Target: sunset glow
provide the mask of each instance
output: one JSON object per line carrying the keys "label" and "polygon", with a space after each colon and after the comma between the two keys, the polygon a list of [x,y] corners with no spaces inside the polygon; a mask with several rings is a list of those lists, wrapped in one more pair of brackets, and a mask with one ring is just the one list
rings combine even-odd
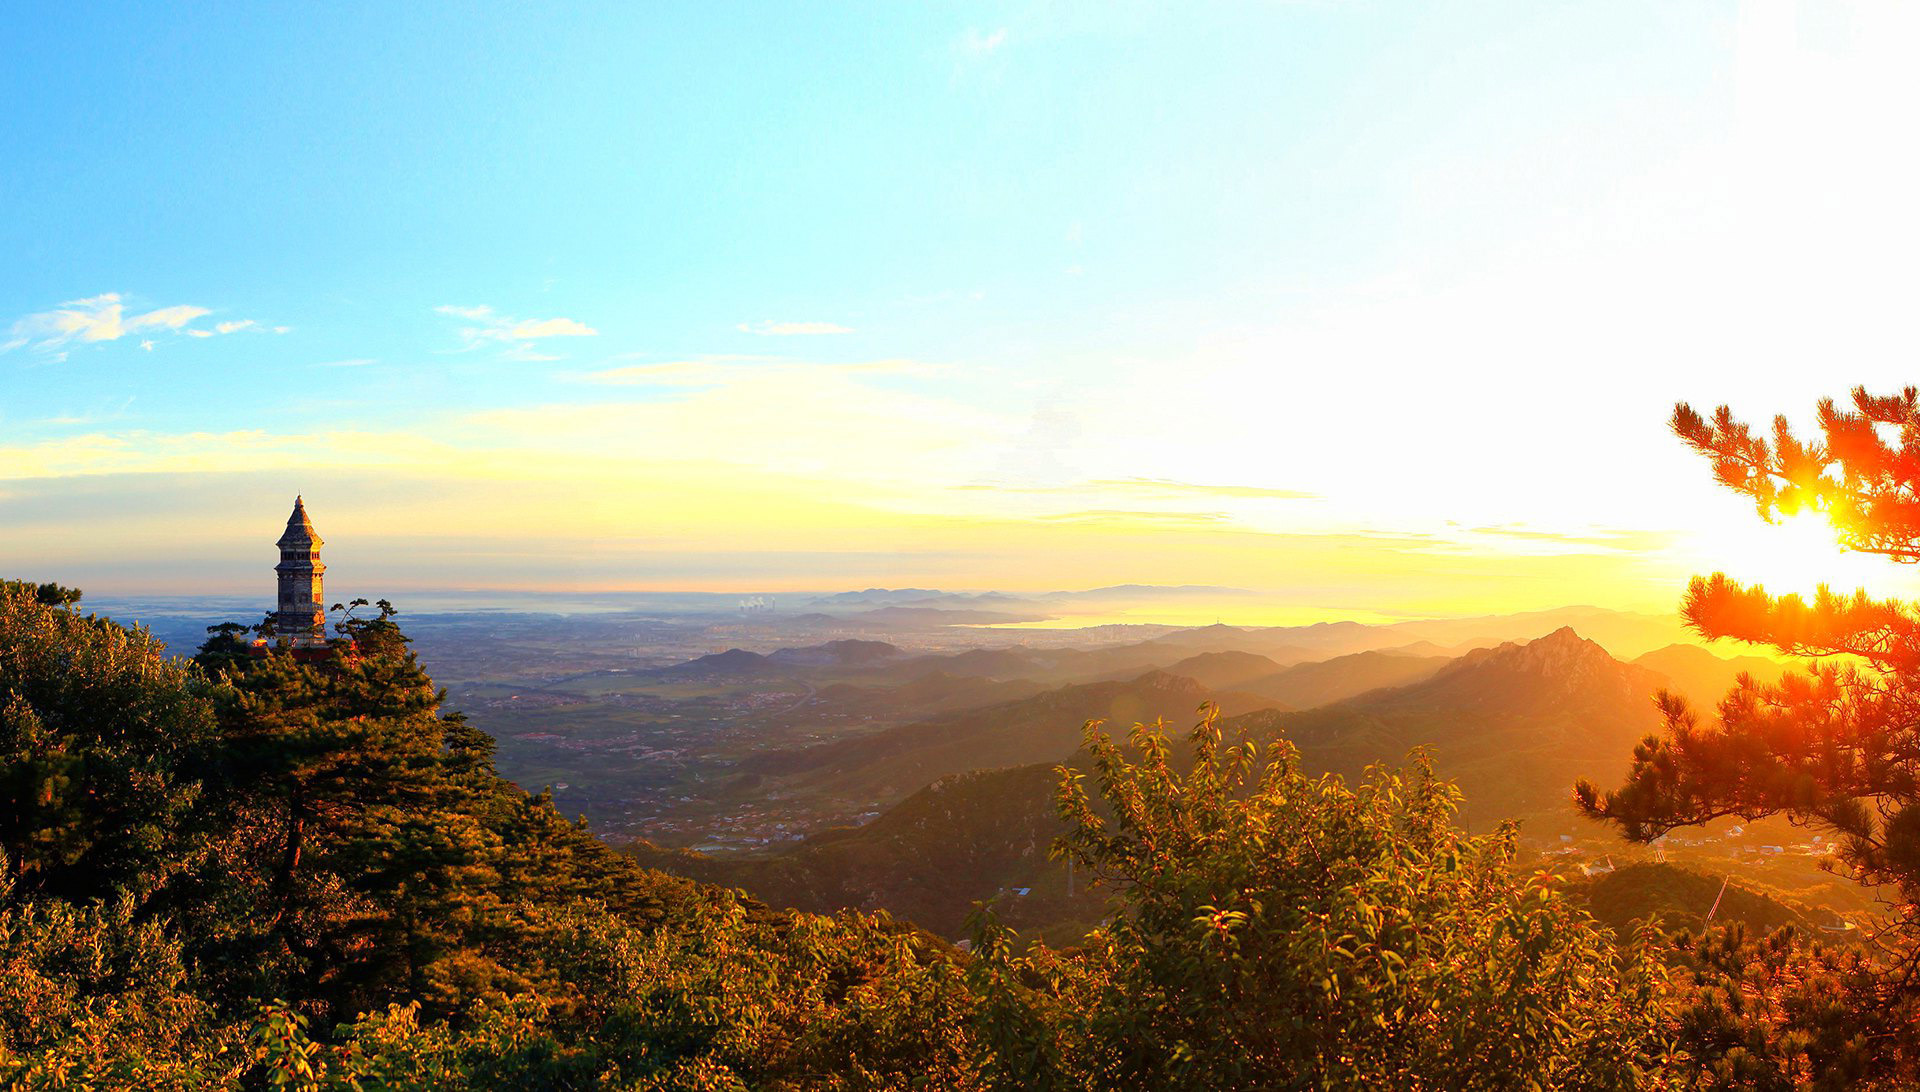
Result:
{"label": "sunset glow", "polygon": [[1920,140],[1920,4],[1901,0],[973,0],[374,0],[13,1],[0,9],[0,1088],[746,1092],[1920,1088]]}
{"label": "sunset glow", "polygon": [[1750,517],[1745,527],[1731,526],[1715,530],[1702,546],[1724,560],[1719,565],[1731,576],[1748,583],[1761,583],[1774,593],[1810,595],[1821,584],[1843,592],[1862,587],[1881,595],[1909,594],[1914,585],[1909,568],[1872,554],[1843,550],[1837,543],[1835,529],[1822,513],[1803,512],[1768,525]]}
{"label": "sunset glow", "polygon": [[[1760,4],[1505,6],[1388,20],[1360,8],[1132,9],[1123,17],[1053,9],[775,13],[745,37],[706,37],[694,12],[599,19],[593,32],[504,13],[452,58],[431,4],[390,19],[367,8],[311,27],[297,65],[264,14],[222,20],[174,67],[145,64],[169,10],[131,19],[99,65],[158,73],[138,92],[56,64],[80,30],[56,20],[15,27],[7,100],[32,108],[7,172],[9,269],[0,275],[0,549],[20,571],[59,571],[104,592],[233,590],[260,521],[303,492],[340,532],[342,567],[391,592],[485,588],[752,592],[878,585],[1040,591],[1122,584],[1226,586],[1252,594],[1234,603],[1161,604],[1165,618],[1373,617],[1593,602],[1664,611],[1692,572],[1747,569],[1770,583],[1905,581],[1874,560],[1834,556],[1804,527],[1763,528],[1664,429],[1675,400],[1797,407],[1836,392],[1823,361],[1847,359],[1847,381],[1894,388],[1911,377],[1914,215],[1915,154],[1901,142],[1847,137],[1896,130],[1920,80],[1898,49],[1910,11]],[[310,126],[256,125],[250,91],[268,69]],[[388,127],[359,128],[334,73],[368,80]],[[70,161],[63,134],[88,125],[120,132],[119,151]],[[207,164],[241,130],[266,143],[228,171]],[[731,88],[684,95],[672,73],[722,72]],[[814,71],[806,44],[864,54]],[[376,71],[358,45],[388,42]],[[164,147],[138,135],[164,119]]]}

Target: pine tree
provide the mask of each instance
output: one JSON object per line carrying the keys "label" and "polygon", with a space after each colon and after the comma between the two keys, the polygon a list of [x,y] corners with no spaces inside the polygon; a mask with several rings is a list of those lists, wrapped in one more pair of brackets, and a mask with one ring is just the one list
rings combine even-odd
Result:
{"label": "pine tree", "polygon": [[469,768],[474,733],[459,718],[440,716],[441,694],[421,669],[396,627],[382,618],[384,640],[363,647],[341,642],[328,657],[311,662],[279,648],[234,661],[209,648],[202,661],[223,673],[216,695],[223,740],[220,761],[209,774],[212,791],[236,821],[221,864],[224,877],[239,880],[240,914],[223,948],[222,963],[290,977],[251,983],[249,991],[277,988],[311,999],[330,1016],[348,1016],[404,994],[446,1003],[451,986],[430,970],[459,945],[448,928],[473,924],[492,903],[494,842],[469,805],[475,789],[459,779]]}
{"label": "pine tree", "polygon": [[[1671,693],[1658,697],[1666,729],[1637,746],[1626,784],[1604,793],[1586,782],[1576,787],[1576,800],[1590,816],[1616,823],[1629,839],[1648,841],[1674,829],[1734,815],[1748,821],[1778,815],[1836,837],[1839,865],[1862,884],[1888,889],[1892,910],[1871,961],[1808,949],[1768,987],[1735,986],[1716,1009],[1695,1011],[1695,1030],[1717,1028],[1702,1044],[1753,1059],[1773,1052],[1758,1069],[1785,1081],[1795,1072],[1829,1074],[1837,1087],[1910,1079],[1920,1070],[1920,918],[1914,907],[1920,896],[1920,613],[1908,604],[1820,587],[1812,599],[1770,593],[1717,574],[1692,580],[1682,603],[1683,618],[1700,636],[1765,645],[1811,663],[1771,685],[1745,677],[1708,718]],[[1671,420],[1676,434],[1707,459],[1720,483],[1752,499],[1763,521],[1815,511],[1830,520],[1843,547],[1906,562],[1920,561],[1920,392],[1911,387],[1891,397],[1853,390],[1850,410],[1824,399],[1818,406],[1819,439],[1803,440],[1779,417],[1769,439],[1757,435],[1723,406],[1709,419],[1682,403]],[[1781,962],[1779,945],[1727,951],[1725,938],[1706,943],[1708,967],[1770,966]]]}

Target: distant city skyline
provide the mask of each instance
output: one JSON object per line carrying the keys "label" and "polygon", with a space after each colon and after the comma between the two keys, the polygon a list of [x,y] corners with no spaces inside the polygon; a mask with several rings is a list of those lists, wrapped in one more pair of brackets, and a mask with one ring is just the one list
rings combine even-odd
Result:
{"label": "distant city skyline", "polygon": [[75,583],[98,595],[247,594],[260,588],[293,495],[305,494],[337,581],[355,594],[500,590],[784,593],[882,586],[1035,592],[1135,583],[1249,588],[1246,622],[1490,613],[1577,603],[1665,611],[1699,570],[1807,589],[1817,578],[1909,597],[1920,590],[1912,570],[1834,552],[1819,526],[1767,529],[1664,429],[1674,401],[1807,421],[1817,398],[1915,381],[1920,154],[1901,137],[1920,77],[1907,56],[1920,13],[1891,3],[1378,4],[582,5],[561,14],[519,6],[117,5],[90,18],[32,3],[0,12],[7,147],[0,188],[0,576]]}

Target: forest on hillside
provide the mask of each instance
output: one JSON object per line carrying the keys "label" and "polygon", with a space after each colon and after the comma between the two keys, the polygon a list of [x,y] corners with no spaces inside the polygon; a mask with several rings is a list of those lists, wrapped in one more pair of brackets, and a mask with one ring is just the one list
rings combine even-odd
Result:
{"label": "forest on hillside", "polygon": [[[445,705],[391,612],[348,621],[322,656],[252,646],[223,628],[189,662],[168,657],[146,632],[84,611],[80,592],[53,584],[0,584],[0,1081],[19,1088],[624,1089],[1906,1088],[1920,1081],[1919,792],[1911,711],[1920,685],[1920,621],[1906,605],[1826,592],[1806,602],[1711,576],[1689,587],[1684,614],[1703,636],[1737,638],[1817,662],[1770,682],[1746,676],[1708,718],[1679,695],[1661,694],[1662,731],[1638,744],[1623,784],[1573,788],[1578,806],[1635,841],[1727,816],[1783,816],[1835,835],[1841,868],[1892,906],[1865,943],[1824,946],[1791,915],[1751,906],[1746,916],[1781,928],[1603,914],[1594,894],[1521,860],[1510,822],[1474,835],[1458,820],[1463,796],[1417,747],[1402,763],[1311,773],[1300,739],[1315,722],[1274,718],[1266,735],[1230,731],[1211,704],[1188,732],[1141,724],[1117,738],[1089,722],[1073,763],[1051,772],[1054,848],[1110,899],[1101,920],[1071,943],[1040,943],[980,908],[961,946],[884,912],[804,913],[640,863],[497,774],[491,739]],[[1911,515],[1920,462],[1920,393],[1822,405],[1820,440],[1759,439],[1726,412],[1705,419],[1682,406],[1674,426],[1764,513],[1810,506],[1829,513],[1854,548],[1920,558],[1920,524]],[[1574,638],[1540,654],[1581,655]]]}
{"label": "forest on hillside", "polygon": [[1416,1087],[1504,1087],[1524,1068],[1554,1084],[1635,1086],[1675,1064],[1667,1008],[1677,980],[1647,935],[1617,941],[1544,878],[1513,870],[1511,832],[1469,839],[1451,822],[1456,794],[1418,763],[1353,784],[1303,775],[1290,748],[1224,747],[1209,714],[1183,746],[1143,729],[1125,746],[1090,735],[1096,791],[1064,782],[1065,850],[1114,887],[1123,905],[1108,929],[1065,951],[1028,945],[983,915],[971,955],[884,915],[778,913],[734,893],[641,868],[492,773],[486,738],[447,712],[391,619],[362,624],[323,661],[255,655],[222,634],[191,665],[163,658],[145,637],[20,584],[0,591],[0,644],[8,683],[4,909],[0,911],[0,1066],[22,1087],[563,1088],[807,1088],[1266,1087],[1283,1072],[1335,1087],[1384,1080]]}

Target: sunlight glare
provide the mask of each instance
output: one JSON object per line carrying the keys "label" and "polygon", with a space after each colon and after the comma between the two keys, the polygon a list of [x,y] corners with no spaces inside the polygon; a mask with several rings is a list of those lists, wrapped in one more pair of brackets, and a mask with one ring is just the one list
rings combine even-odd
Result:
{"label": "sunlight glare", "polygon": [[1737,525],[1719,527],[1707,536],[1706,553],[1729,576],[1744,583],[1759,583],[1775,594],[1798,593],[1809,596],[1822,583],[1841,593],[1863,588],[1875,595],[1901,595],[1912,579],[1905,568],[1879,556],[1840,548],[1835,528],[1824,514],[1807,510],[1768,524],[1755,519],[1749,508]]}

